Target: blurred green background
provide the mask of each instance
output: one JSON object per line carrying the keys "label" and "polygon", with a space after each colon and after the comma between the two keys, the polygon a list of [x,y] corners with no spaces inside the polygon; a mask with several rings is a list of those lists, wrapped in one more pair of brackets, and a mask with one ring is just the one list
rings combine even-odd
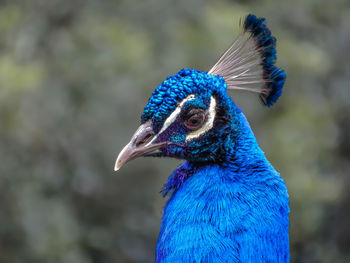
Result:
{"label": "blurred green background", "polygon": [[287,182],[291,201],[291,262],[350,262],[350,69],[350,4],[348,0],[270,1],[218,1],[192,0],[169,1],[67,0],[13,0],[0,2],[0,263],[59,263],[152,262],[161,218],[161,211],[165,201],[159,193],[168,176],[181,161],[165,159],[138,159],[127,165],[116,174],[112,171],[116,156],[138,126],[140,115],[153,89],[169,75],[184,67],[208,70],[239,33],[238,25],[239,19],[249,13],[265,17],[278,41],[278,65],[286,69],[288,76],[284,94],[276,106],[270,109],[263,107],[255,94],[231,93],[235,101],[244,110],[260,143],[268,158]]}

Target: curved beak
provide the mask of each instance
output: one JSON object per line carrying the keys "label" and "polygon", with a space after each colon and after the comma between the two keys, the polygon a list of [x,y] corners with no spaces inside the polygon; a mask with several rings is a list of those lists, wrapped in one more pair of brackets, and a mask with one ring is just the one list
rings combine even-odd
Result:
{"label": "curved beak", "polygon": [[130,141],[122,150],[118,156],[115,165],[114,170],[116,171],[120,169],[124,164],[131,160],[136,158],[156,151],[161,148],[167,144],[167,142],[153,143],[157,137],[153,130],[151,121],[148,121],[140,126],[132,137]]}

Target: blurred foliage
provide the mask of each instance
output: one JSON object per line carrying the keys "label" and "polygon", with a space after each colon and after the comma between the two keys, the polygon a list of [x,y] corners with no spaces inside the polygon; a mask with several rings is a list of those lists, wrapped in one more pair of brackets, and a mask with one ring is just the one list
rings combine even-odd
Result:
{"label": "blurred foliage", "polygon": [[291,262],[350,262],[350,126],[350,52],[350,6],[348,0],[271,1],[214,1],[195,0],[187,1],[136,1],[114,0],[95,1],[41,0],[13,1],[1,1],[0,20],[0,263],[28,262],[85,262],[152,262],[161,219],[161,209],[165,202],[158,192],[179,161],[163,159],[140,159],[125,167],[114,177],[113,167],[116,156],[138,125],[140,114],[152,91],[163,79],[185,66],[207,71],[238,33],[238,19],[251,12],[266,18],[278,40],[279,65],[286,69],[288,77],[284,95],[273,109],[265,109],[254,94],[231,93],[235,100],[244,110],[266,155],[287,182],[291,201]]}

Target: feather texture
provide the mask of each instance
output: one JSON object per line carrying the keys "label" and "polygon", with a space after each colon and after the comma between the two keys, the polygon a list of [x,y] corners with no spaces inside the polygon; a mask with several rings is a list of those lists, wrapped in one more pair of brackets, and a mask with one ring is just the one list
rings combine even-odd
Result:
{"label": "feather texture", "polygon": [[286,75],[285,71],[275,66],[276,57],[276,39],[271,35],[271,31],[267,28],[266,23],[264,18],[258,18],[250,13],[246,18],[243,25],[243,31],[234,42],[209,71],[208,74],[219,75],[223,77],[229,89],[234,90],[244,90],[259,93],[263,103],[267,106],[272,106],[278,99],[282,93]]}
{"label": "feather texture", "polygon": [[240,136],[238,141],[232,138],[226,146],[230,160],[223,165],[198,164],[191,162],[186,162],[177,169],[170,177],[163,190],[163,194],[171,196],[164,210],[161,229],[157,246],[156,263],[189,262],[222,263],[226,262],[239,263],[249,262],[262,263],[289,263],[288,216],[289,209],[287,190],[283,180],[266,159],[263,152],[259,147],[244,115],[241,113],[236,117],[239,124]]}
{"label": "feather texture", "polygon": [[[265,20],[248,14],[243,25],[244,31],[208,73],[191,69],[183,69],[169,77],[154,90],[141,117],[141,130],[134,135],[118,160],[128,161],[138,156],[171,157],[187,160],[170,176],[163,190],[163,195],[170,197],[165,207],[156,252],[156,263],[165,263],[186,262],[197,263],[249,262],[262,263],[289,263],[288,219],[289,205],[286,185],[278,173],[268,161],[259,146],[244,114],[227,93],[227,89],[257,91],[266,106],[272,106],[281,94],[285,78],[285,72],[274,65],[276,58],[275,39],[265,24]],[[148,135],[152,138],[145,142]]]}

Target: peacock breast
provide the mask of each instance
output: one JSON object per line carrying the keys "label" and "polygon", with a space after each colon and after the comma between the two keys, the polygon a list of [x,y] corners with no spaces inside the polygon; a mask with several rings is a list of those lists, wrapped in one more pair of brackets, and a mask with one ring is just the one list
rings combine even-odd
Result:
{"label": "peacock breast", "polygon": [[[241,259],[250,260],[250,255],[255,257],[266,253],[272,249],[279,250],[281,245],[284,250],[288,250],[286,243],[288,239],[288,198],[283,180],[279,176],[276,172],[270,171],[265,174],[247,176],[219,166],[197,168],[171,196],[165,208],[157,248],[157,258],[169,258],[174,261],[185,255],[202,255],[214,259],[218,258],[223,260],[222,262],[248,262]],[[220,262],[222,261],[208,261],[203,262]],[[287,262],[282,260],[273,262]],[[265,244],[262,248],[260,244]]]}

